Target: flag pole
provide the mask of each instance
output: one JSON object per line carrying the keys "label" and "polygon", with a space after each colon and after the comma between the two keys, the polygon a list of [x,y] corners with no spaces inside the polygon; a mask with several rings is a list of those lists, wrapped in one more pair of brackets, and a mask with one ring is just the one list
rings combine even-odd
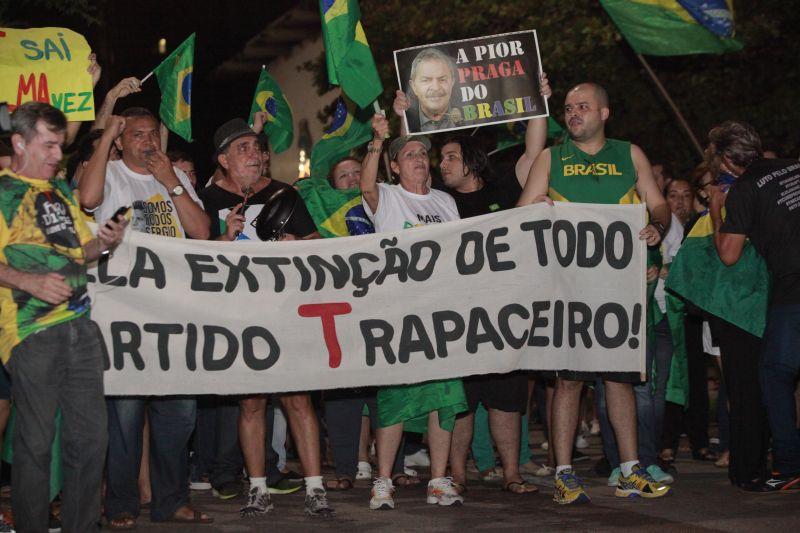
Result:
{"label": "flag pole", "polygon": [[[384,151],[382,151],[384,164],[388,182],[392,184],[392,177],[390,164],[388,154]],[[377,98],[373,103],[374,110],[378,114],[382,114],[385,118],[385,114],[378,103]],[[389,136],[387,133],[387,138]]]}
{"label": "flag pole", "polygon": [[140,86],[144,84],[144,82],[148,80],[154,73],[154,70],[149,73],[143,78],[142,78],[140,82]]}
{"label": "flag pole", "polygon": [[637,53],[636,56],[643,66],[662,95],[670,106],[676,117],[683,128],[688,135],[694,147],[702,160],[704,156],[704,152],[701,145],[677,106],[642,54]]}

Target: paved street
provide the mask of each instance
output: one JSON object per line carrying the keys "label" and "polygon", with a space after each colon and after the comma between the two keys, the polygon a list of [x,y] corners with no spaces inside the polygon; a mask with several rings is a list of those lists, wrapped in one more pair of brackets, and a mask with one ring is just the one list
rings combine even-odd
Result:
{"label": "paved street", "polygon": [[[303,514],[303,491],[292,495],[274,496],[275,511],[263,519],[245,520],[238,518],[239,501],[222,502],[212,497],[210,492],[193,492],[193,501],[199,508],[212,514],[216,520],[211,526],[189,526],[169,524],[151,524],[145,511],[136,530],[150,532],[187,531],[251,532],[270,531],[347,531],[351,533],[366,531],[451,531],[467,529],[514,531],[573,531],[634,529],[641,531],[769,531],[788,533],[800,529],[800,489],[787,494],[767,495],[745,494],[731,487],[723,470],[714,467],[712,463],[703,463],[691,460],[686,453],[680,455],[676,465],[678,471],[673,496],[651,501],[619,499],[593,471],[593,466],[600,453],[599,437],[591,437],[588,452],[593,459],[575,464],[576,468],[587,484],[593,502],[589,505],[561,507],[552,502],[552,491],[547,485],[550,480],[539,479],[541,493],[524,496],[504,493],[498,487],[471,480],[464,507],[444,508],[425,504],[425,484],[412,488],[399,488],[395,496],[397,508],[393,511],[380,512],[368,510],[369,482],[359,482],[348,492],[329,492],[329,499],[339,516],[329,521],[307,519]],[[537,458],[542,459],[542,451],[536,448]],[[542,439],[532,435],[532,443]],[[423,479],[428,474],[422,470]]]}

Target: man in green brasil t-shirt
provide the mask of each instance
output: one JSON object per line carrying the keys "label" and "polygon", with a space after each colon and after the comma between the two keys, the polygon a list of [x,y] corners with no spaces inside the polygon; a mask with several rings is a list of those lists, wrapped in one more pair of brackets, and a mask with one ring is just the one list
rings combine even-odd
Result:
{"label": "man in green brasil t-shirt", "polygon": [[99,329],[89,318],[86,267],[120,243],[126,222],[109,221],[94,238],[81,217],[77,200],[64,180],[55,176],[59,168],[67,123],[64,114],[47,104],[32,101],[18,107],[12,116],[12,168],[0,172],[0,355],[11,377],[17,416],[13,442],[12,507],[18,531],[46,531],[48,527],[50,458],[57,408],[61,408],[64,483],[62,521],[67,531],[96,531],[100,513],[100,490],[107,439],[106,410],[103,389],[103,354]]}
{"label": "man in green brasil t-shirt", "polygon": [[[582,83],[571,89],[566,96],[564,119],[570,136],[563,144],[546,149],[534,161],[518,205],[544,202],[563,201],[608,204],[624,204],[639,203],[640,198],[646,202],[651,222],[638,234],[650,247],[659,243],[670,223],[670,211],[654,179],[649,161],[641,149],[631,143],[605,138],[604,126],[610,114],[607,92],[595,83]],[[621,474],[615,494],[620,497],[637,496],[652,498],[663,496],[671,492],[668,486],[655,482],[645,468],[638,465],[636,407],[632,384],[639,381],[638,373],[558,371],[553,405],[551,438],[556,460],[555,501],[560,504],[585,503],[590,500],[570,465],[583,381],[605,380],[609,416],[619,445]]]}

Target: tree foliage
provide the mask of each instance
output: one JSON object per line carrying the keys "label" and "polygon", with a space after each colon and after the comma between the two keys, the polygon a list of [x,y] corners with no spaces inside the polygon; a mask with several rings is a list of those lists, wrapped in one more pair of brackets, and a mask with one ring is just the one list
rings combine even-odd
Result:
{"label": "tree foliage", "polygon": [[[582,81],[591,80],[604,85],[611,96],[612,114],[608,127],[608,135],[629,140],[640,145],[653,161],[665,161],[681,172],[687,172],[699,161],[699,157],[632,51],[597,1],[522,0],[361,0],[362,20],[384,84],[383,107],[389,108],[397,86],[392,50],[412,46],[526,29],[537,29],[543,65],[555,90],[550,107],[552,114],[562,122],[562,103],[567,89]],[[746,45],[743,51],[722,56],[704,55],[648,59],[702,143],[712,125],[727,119],[741,119],[752,123],[762,135],[765,146],[784,156],[796,157],[800,151],[799,109],[792,107],[798,92],[800,44],[795,36],[800,17],[781,0],[735,1],[737,36]],[[311,68],[324,74],[324,63],[317,61]],[[318,78],[324,87],[324,75]]]}

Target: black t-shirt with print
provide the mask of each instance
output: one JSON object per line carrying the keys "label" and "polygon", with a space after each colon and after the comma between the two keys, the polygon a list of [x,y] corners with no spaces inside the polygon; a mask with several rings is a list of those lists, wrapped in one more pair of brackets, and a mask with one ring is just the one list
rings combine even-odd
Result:
{"label": "black t-shirt with print", "polygon": [[800,304],[800,162],[786,159],[761,159],[752,163],[733,186],[726,200],[726,217],[720,232],[747,235],[756,249],[765,259],[772,276],[771,305]]}
{"label": "black t-shirt with print", "polygon": [[[243,197],[221,188],[216,183],[198,193],[211,220],[211,239],[215,239],[224,233],[224,219],[231,209],[243,201]],[[268,185],[248,198],[244,213],[246,220],[243,231],[239,238],[244,239],[259,240],[255,227],[255,221],[268,199],[279,190],[290,187],[290,185],[272,179]],[[283,232],[292,234],[299,238],[304,237],[316,231],[317,229],[302,199],[298,196],[296,207]]]}

